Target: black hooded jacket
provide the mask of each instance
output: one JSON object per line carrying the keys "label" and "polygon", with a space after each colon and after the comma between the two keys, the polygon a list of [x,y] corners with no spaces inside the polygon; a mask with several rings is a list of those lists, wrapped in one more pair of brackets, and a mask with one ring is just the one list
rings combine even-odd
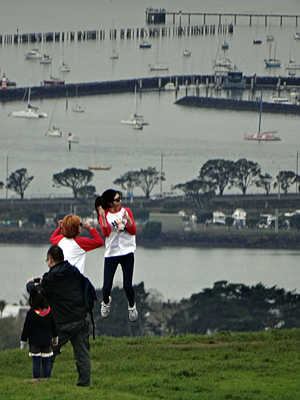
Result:
{"label": "black hooded jacket", "polygon": [[[45,289],[48,301],[50,306],[53,311],[57,324],[64,324],[79,321],[87,317],[87,312],[84,303],[82,285],[79,270],[67,261],[63,261],[52,267],[48,272],[44,274],[41,284],[44,289]],[[30,292],[34,284],[32,281],[27,284],[27,291]]]}

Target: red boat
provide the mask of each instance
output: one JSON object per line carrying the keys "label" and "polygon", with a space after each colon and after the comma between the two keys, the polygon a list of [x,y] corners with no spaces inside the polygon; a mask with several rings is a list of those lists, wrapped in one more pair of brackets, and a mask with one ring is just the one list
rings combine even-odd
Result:
{"label": "red boat", "polygon": [[61,78],[56,78],[51,76],[50,79],[44,80],[43,80],[42,84],[45,85],[64,85],[65,83],[65,81],[60,79]]}

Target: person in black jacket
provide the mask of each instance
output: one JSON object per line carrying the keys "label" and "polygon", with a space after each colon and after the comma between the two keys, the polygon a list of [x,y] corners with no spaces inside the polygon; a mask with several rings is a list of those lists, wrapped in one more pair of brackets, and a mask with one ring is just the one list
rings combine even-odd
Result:
{"label": "person in black jacket", "polygon": [[[52,368],[56,356],[60,354],[60,350],[70,339],[73,348],[78,374],[77,386],[90,386],[90,373],[91,367],[89,353],[89,323],[87,317],[87,312],[84,303],[80,273],[78,269],[67,262],[69,261],[64,261],[64,255],[62,249],[55,244],[48,249],[46,261],[50,270],[46,273],[40,279],[41,284],[45,291],[56,320],[58,329],[59,342],[57,346],[53,348],[53,355],[50,359],[50,363]],[[27,282],[26,288],[29,294],[34,286],[34,278],[30,278]]]}
{"label": "person in black jacket", "polygon": [[40,364],[42,363],[45,378],[51,378],[51,368],[49,359],[53,354],[51,345],[56,346],[58,342],[58,334],[57,327],[54,316],[46,298],[44,289],[39,285],[37,285],[31,289],[29,301],[30,309],[27,313],[21,336],[20,347],[24,351],[28,340],[29,344],[29,354],[32,358],[33,364],[33,378],[40,378]]}

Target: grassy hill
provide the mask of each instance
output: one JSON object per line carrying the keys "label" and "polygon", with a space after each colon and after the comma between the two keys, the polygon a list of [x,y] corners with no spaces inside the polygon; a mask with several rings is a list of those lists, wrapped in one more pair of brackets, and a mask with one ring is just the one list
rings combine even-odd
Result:
{"label": "grassy hill", "polygon": [[51,379],[38,381],[32,379],[32,362],[27,350],[9,350],[0,352],[0,398],[4,400],[85,400],[89,399],[114,400],[155,400],[159,399],[174,400],[217,400],[221,399],[246,400],[294,400],[299,398],[300,355],[299,351],[300,339],[300,329],[252,333],[238,333],[224,332],[211,336],[194,336],[190,335],[158,338],[143,337],[137,338],[117,338],[100,337],[91,341],[92,380],[90,388],[76,387],[77,375],[71,345],[66,346],[55,362]]}

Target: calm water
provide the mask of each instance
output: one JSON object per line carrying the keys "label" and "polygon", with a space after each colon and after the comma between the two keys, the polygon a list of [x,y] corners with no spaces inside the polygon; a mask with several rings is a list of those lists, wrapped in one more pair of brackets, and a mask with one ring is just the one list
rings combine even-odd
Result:
{"label": "calm water", "polygon": [[[210,287],[217,281],[226,280],[231,283],[243,283],[247,285],[255,285],[261,282],[268,287],[276,286],[288,290],[294,290],[298,293],[300,289],[298,251],[225,249],[199,249],[173,248],[164,248],[160,250],[150,250],[138,247],[135,258],[134,284],[144,282],[147,291],[154,290],[161,294],[164,300],[179,300],[183,298],[188,298],[194,293],[199,293],[202,289]],[[39,276],[48,270],[45,260],[45,255],[49,246],[7,245],[0,244],[1,259],[0,278],[1,285],[0,298],[12,303],[17,302],[22,299],[25,292],[25,282],[32,276]],[[85,272],[97,288],[102,287],[103,263],[103,248],[88,253]],[[122,276],[121,271],[119,267],[115,279],[115,285],[122,287]]]}
{"label": "calm water", "polygon": [[[120,119],[128,117],[136,108],[133,94],[89,97],[79,98],[80,105],[85,107],[85,113],[79,114],[72,112],[75,99],[69,99],[68,107],[65,99],[58,99],[55,110],[55,123],[65,132],[62,139],[45,137],[56,100],[34,101],[35,105],[48,114],[48,119],[28,120],[9,117],[11,111],[23,109],[27,102],[0,104],[1,129],[0,134],[0,181],[5,181],[8,161],[8,173],[24,167],[35,177],[24,196],[72,195],[70,190],[53,188],[52,175],[70,167],[86,168],[91,163],[111,165],[111,170],[107,172],[97,172],[92,183],[99,193],[112,184],[114,180],[126,171],[154,166],[160,170],[161,153],[164,153],[165,191],[170,190],[172,185],[194,179],[198,174],[200,168],[209,158],[224,158],[234,160],[243,157],[258,162],[264,170],[275,177],[280,169],[295,170],[299,138],[299,117],[263,114],[262,130],[277,130],[282,139],[281,143],[252,143],[243,141],[243,133],[256,133],[258,128],[258,115],[250,113],[210,110],[187,109],[174,105],[175,97],[173,93],[144,93],[137,99],[137,108],[151,124],[142,131],[135,131],[130,127],[120,125]],[[247,75],[277,74],[286,75],[285,65],[291,56],[300,64],[300,42],[292,39],[296,29],[294,20],[285,20],[281,28],[278,19],[270,20],[270,27],[265,27],[263,19],[254,21],[251,28],[247,19],[238,19],[233,35],[215,35],[176,37],[170,36],[151,39],[153,46],[151,50],[141,51],[138,45],[139,39],[109,41],[109,29],[145,27],[145,9],[150,6],[147,1],[108,1],[89,0],[85,2],[25,0],[21,3],[13,0],[5,5],[6,12],[0,15],[1,33],[38,32],[102,29],[106,30],[106,40],[58,43],[5,45],[0,46],[0,69],[21,87],[38,85],[42,79],[59,75],[58,68],[63,59],[71,65],[71,73],[60,74],[67,82],[82,82],[154,76],[148,70],[148,64],[156,62],[156,48],[162,61],[170,64],[168,75],[202,73],[212,73],[212,66],[221,41],[226,39],[230,46],[226,55]],[[241,11],[245,12],[300,13],[300,4],[296,1],[283,2],[234,1],[221,4],[217,1],[207,2],[194,0],[184,2],[176,1],[152,2],[151,7],[163,7],[171,11]],[[265,39],[270,30],[275,37],[277,45],[277,56],[283,61],[281,70],[264,68],[263,59],[269,55],[269,44]],[[24,54],[33,47],[38,47],[40,51],[53,55],[53,61],[50,66],[40,65],[38,61],[25,60]],[[80,138],[80,144],[73,145],[72,152],[68,151],[67,136],[70,131]],[[120,54],[118,61],[109,59],[114,46]],[[252,46],[253,37],[262,37],[263,43],[259,46]],[[181,57],[185,46],[192,50],[192,57]],[[190,23],[202,25],[201,18],[193,17]],[[216,24],[217,20],[210,17],[207,24]],[[6,197],[6,190],[1,190],[0,197]],[[182,25],[187,25],[187,20],[182,19]]]}

